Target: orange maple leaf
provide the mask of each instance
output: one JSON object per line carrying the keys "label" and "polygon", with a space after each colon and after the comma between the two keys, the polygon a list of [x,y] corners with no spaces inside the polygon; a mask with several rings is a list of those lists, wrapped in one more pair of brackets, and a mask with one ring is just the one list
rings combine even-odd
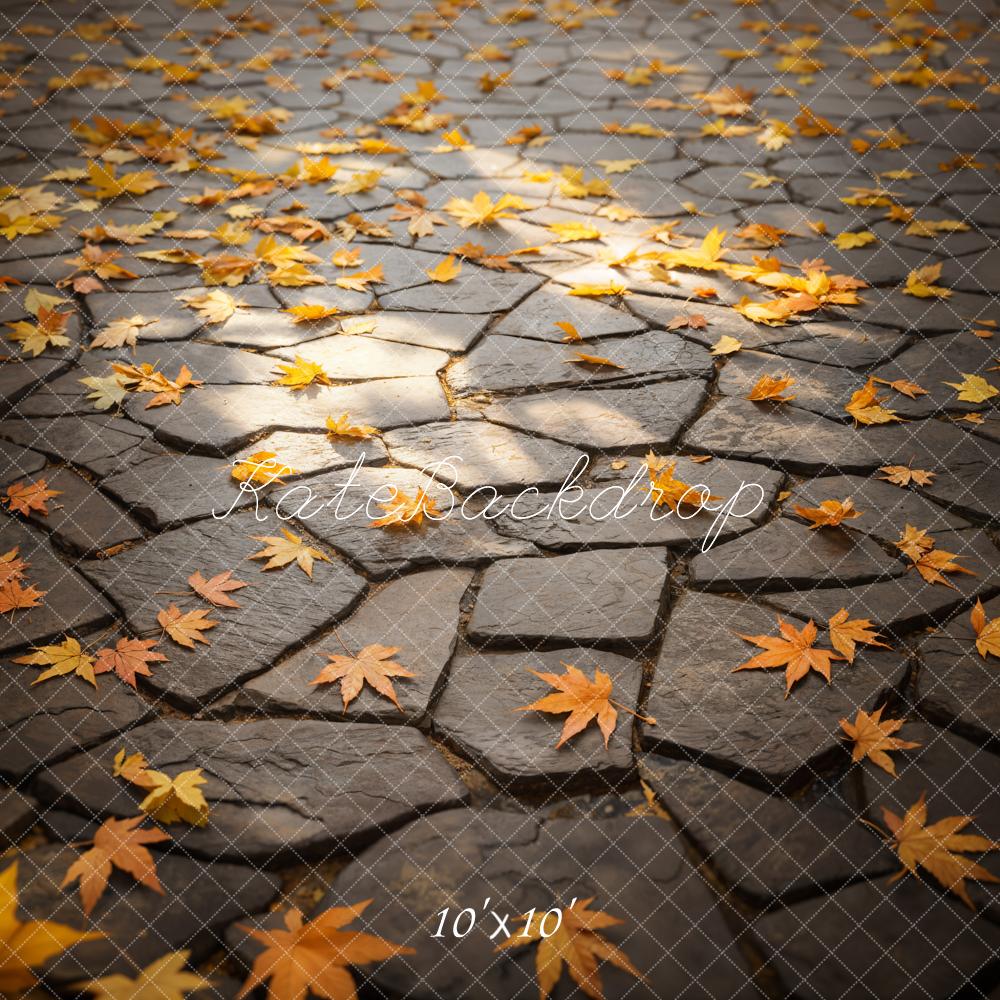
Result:
{"label": "orange maple leaf", "polygon": [[170,840],[170,834],[155,828],[139,828],[147,816],[142,815],[126,819],[108,818],[96,832],[91,848],[80,856],[68,869],[61,885],[62,889],[79,879],[83,911],[89,915],[105,890],[113,868],[118,868],[133,876],[139,883],[163,895],[164,891],[157,876],[153,857],[145,845]]}
{"label": "orange maple leaf", "polygon": [[793,377],[787,375],[771,376],[766,374],[761,376],[755,384],[746,398],[751,401],[760,401],[769,400],[774,402],[785,403],[795,399],[794,395],[786,396],[781,394],[796,382]]}
{"label": "orange maple leaf", "polygon": [[536,970],[541,1000],[546,1000],[560,979],[564,967],[583,993],[595,1000],[605,1000],[598,965],[602,961],[606,961],[641,980],[645,980],[623,951],[600,935],[599,931],[625,922],[604,912],[588,909],[595,897],[574,901],[571,906],[561,908],[562,922],[552,934],[542,935],[542,923],[533,911],[515,918],[525,922],[523,929],[496,948],[496,953],[537,941]]}
{"label": "orange maple leaf", "polygon": [[752,636],[739,634],[740,638],[765,650],[733,670],[786,668],[786,699],[794,684],[803,678],[813,669],[830,682],[831,661],[846,659],[834,651],[814,648],[818,630],[811,619],[802,629],[796,629],[793,624],[783,621],[779,615],[777,619],[780,637],[762,635]]}
{"label": "orange maple leaf", "polygon": [[217,607],[237,608],[241,606],[230,597],[228,593],[249,586],[247,582],[232,579],[233,570],[227,570],[206,580],[198,570],[188,578],[188,584],[196,594]]}
{"label": "orange maple leaf", "polygon": [[32,510],[47,516],[49,512],[47,502],[50,498],[61,495],[63,491],[48,489],[46,479],[42,478],[34,482],[23,480],[12,484],[7,487],[6,495],[3,500],[11,510],[27,516]]}
{"label": "orange maple leaf", "polygon": [[152,662],[167,661],[165,654],[151,650],[158,640],[154,639],[146,640],[123,638],[118,640],[114,649],[107,647],[100,649],[95,655],[94,674],[113,672],[124,682],[136,689],[136,676],[153,676],[148,665]]}
{"label": "orange maple leaf", "polygon": [[368,644],[356,654],[343,655],[323,653],[330,660],[317,677],[309,683],[315,685],[340,683],[344,709],[359,695],[366,682],[402,711],[390,678],[395,677],[411,678],[417,676],[390,658],[400,651],[400,647],[389,647],[378,644]]}
{"label": "orange maple leaf", "polygon": [[887,644],[880,641],[880,634],[873,630],[873,623],[867,619],[849,619],[849,612],[843,608],[828,620],[828,626],[831,645],[846,658],[849,663],[853,663],[856,651],[855,647],[856,643],[885,648],[892,648]]}
{"label": "orange maple leaf", "polygon": [[955,816],[942,819],[928,826],[925,793],[922,793],[918,801],[909,807],[902,818],[883,806],[883,819],[891,835],[890,844],[896,851],[904,868],[890,880],[895,881],[909,873],[916,875],[918,867],[922,867],[946,889],[956,894],[971,910],[973,906],[965,882],[966,878],[991,883],[1000,883],[999,879],[986,869],[963,854],[971,852],[986,852],[1000,849],[1000,844],[985,837],[961,832],[974,818],[970,816]]}
{"label": "orange maple leaf", "polygon": [[855,763],[867,757],[876,765],[894,777],[896,776],[895,764],[887,754],[891,751],[918,748],[920,744],[893,736],[904,724],[905,720],[881,719],[885,706],[881,706],[870,715],[859,708],[854,723],[849,722],[846,718],[840,720],[840,725],[846,737],[853,740],[852,759]]}
{"label": "orange maple leaf", "polygon": [[201,608],[182,612],[174,603],[167,608],[158,612],[157,621],[169,637],[178,644],[190,649],[195,649],[195,641],[209,645],[209,641],[201,633],[216,626],[219,623],[206,617],[211,613],[210,609]]}
{"label": "orange maple leaf", "polygon": [[843,521],[857,518],[863,513],[854,508],[852,497],[848,497],[841,501],[831,499],[821,501],[818,507],[812,508],[795,505],[793,509],[797,514],[811,522],[810,529],[816,529],[823,526],[834,527],[840,525]]}
{"label": "orange maple leaf", "polygon": [[386,511],[385,515],[370,522],[368,527],[396,528],[422,525],[425,517],[430,521],[438,520],[435,515],[441,514],[436,503],[422,488],[418,488],[415,497],[411,498],[402,490],[392,487],[392,493],[389,500],[377,506]]}
{"label": "orange maple leaf", "polygon": [[367,964],[406,954],[415,954],[415,950],[360,931],[342,931],[343,927],[358,918],[373,900],[368,900],[346,907],[331,907],[306,924],[298,908],[285,912],[285,929],[261,930],[241,925],[236,925],[266,947],[255,959],[250,974],[237,995],[237,1000],[269,980],[268,1000],[304,1000],[309,992],[329,1000],[354,1000],[356,993],[354,979],[347,967]]}

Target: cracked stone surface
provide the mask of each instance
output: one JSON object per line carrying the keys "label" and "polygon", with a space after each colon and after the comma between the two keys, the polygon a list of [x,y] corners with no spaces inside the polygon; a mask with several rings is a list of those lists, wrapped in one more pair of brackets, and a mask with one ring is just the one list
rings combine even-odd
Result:
{"label": "cracked stone surface", "polygon": [[[145,752],[153,766],[171,773],[201,766],[208,781],[203,792],[211,804],[212,822],[204,828],[182,827],[172,832],[179,847],[201,858],[257,862],[269,866],[329,851],[333,846],[350,850],[422,812],[461,804],[467,792],[443,759],[413,728],[351,723],[336,726],[324,721],[270,720],[233,723],[161,719],[128,733],[128,746]],[[38,794],[51,804],[92,815],[132,816],[143,794],[111,774],[111,763],[121,741],[117,739],[48,769],[38,780]]]}
{"label": "cracked stone surface", "polygon": [[[189,575],[199,570],[207,579],[228,568],[236,568],[235,576],[251,584],[242,592],[256,599],[239,599],[240,608],[210,616],[219,623],[210,632],[211,642],[196,649],[172,648],[169,661],[142,682],[172,703],[191,709],[206,705],[229,689],[269,667],[280,654],[300,644],[355,605],[367,583],[340,560],[315,565],[312,581],[301,571],[277,573],[260,570],[262,562],[246,560],[266,545],[254,539],[278,532],[273,521],[258,522],[252,513],[235,514],[221,521],[202,522],[161,535],[143,547],[128,550],[109,560],[90,562],[84,573],[119,605],[134,632],[157,631],[157,611],[171,602],[157,594],[163,589],[183,595]],[[185,605],[183,597],[171,599]]]}
{"label": "cracked stone surface", "polygon": [[88,919],[83,913],[77,892],[70,893],[59,886],[63,875],[80,853],[71,847],[54,844],[18,855],[20,920],[52,920],[79,929],[96,929],[105,935],[104,939],[82,942],[45,964],[45,977],[64,987],[81,980],[118,973],[134,975],[135,965],[144,966],[159,958],[165,949],[189,948],[194,956],[204,958],[214,949],[214,933],[244,912],[261,908],[278,896],[279,882],[275,876],[241,865],[215,863],[210,866],[180,856],[160,856],[156,870],[165,891],[162,896],[136,884],[126,873],[114,873],[110,880],[110,888]]}
{"label": "cracked stone surface", "polygon": [[575,648],[529,654],[513,653],[461,654],[452,662],[447,687],[433,714],[433,732],[474,760],[506,786],[524,784],[564,789],[580,778],[598,774],[610,780],[632,768],[630,741],[632,717],[622,711],[606,752],[600,732],[593,727],[573,738],[565,751],[554,749],[565,718],[517,711],[553,689],[528,671],[561,674],[565,663],[571,663],[592,679],[596,668],[611,676],[616,696],[626,707],[635,707],[641,676],[640,664],[619,655],[589,649]]}
{"label": "cracked stone surface", "polygon": [[[369,596],[353,615],[329,634],[305,647],[271,670],[245,683],[233,702],[235,707],[251,706],[263,712],[282,712],[366,722],[417,722],[425,715],[432,697],[444,684],[443,674],[455,646],[461,600],[472,580],[472,572],[461,569],[441,569],[407,575],[391,582]],[[309,686],[326,662],[324,653],[343,655],[371,644],[399,647],[398,662],[417,676],[394,682],[399,709],[367,687],[344,710],[339,685]]]}
{"label": "cracked stone surface", "polygon": [[470,637],[492,643],[569,641],[638,644],[649,638],[655,627],[669,567],[663,549],[649,549],[583,553],[500,562],[489,567],[483,577],[468,628]]}
{"label": "cracked stone surface", "polygon": [[[340,875],[322,906],[342,905],[342,900],[368,897],[378,884],[391,886],[377,912],[366,914],[372,925],[395,933],[398,942],[416,941],[433,932],[435,915],[450,900],[490,897],[497,912],[526,913],[532,906],[545,907],[566,892],[617,900],[605,906],[628,919],[628,926],[612,929],[607,937],[616,943],[629,939],[629,951],[640,963],[648,954],[649,982],[643,985],[605,964],[601,974],[609,995],[717,997],[751,997],[743,965],[706,883],[690,875],[679,840],[652,820],[621,818],[604,822],[557,820],[541,823],[529,815],[489,810],[477,813],[450,810],[415,822],[362,854]],[[448,936],[398,963],[387,963],[375,972],[377,984],[387,990],[417,990],[415,996],[431,998],[456,994],[473,976],[494,995],[526,1000],[537,995],[533,949],[515,949],[497,963],[484,943],[472,936],[456,940]],[[664,928],[677,945],[664,956],[660,944]],[[684,934],[671,934],[670,927],[687,928]]]}
{"label": "cracked stone surface", "polygon": [[727,886],[763,905],[778,899],[789,900],[814,896],[861,879],[891,874],[897,866],[891,853],[860,824],[854,810],[833,795],[788,800],[690,763],[648,754],[639,759],[640,772],[677,823],[692,838],[721,875]]}
{"label": "cracked stone surface", "polygon": [[658,725],[641,727],[643,748],[706,761],[764,787],[797,785],[844,763],[838,723],[842,717],[854,717],[858,705],[871,712],[906,678],[907,664],[898,654],[861,652],[853,664],[833,663],[836,682],[829,685],[813,672],[798,684],[788,698],[783,698],[784,679],[780,671],[758,670],[733,672],[759,650],[738,635],[775,634],[775,616],[765,609],[720,597],[690,594],[683,596],[671,613],[646,707]]}

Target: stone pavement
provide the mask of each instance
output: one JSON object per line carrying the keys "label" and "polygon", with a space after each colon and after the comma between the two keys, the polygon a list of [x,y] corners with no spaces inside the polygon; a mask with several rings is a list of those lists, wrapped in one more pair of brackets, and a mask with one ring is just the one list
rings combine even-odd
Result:
{"label": "stone pavement", "polygon": [[[3,489],[42,482],[57,495],[21,508],[5,494],[0,629],[0,842],[18,862],[20,916],[99,928],[107,937],[75,945],[42,968],[46,988],[72,996],[79,980],[135,970],[183,947],[220,998],[235,995],[258,946],[240,926],[276,926],[273,911],[373,902],[358,925],[415,951],[356,972],[361,997],[507,1000],[538,995],[532,948],[495,954],[482,926],[463,939],[431,937],[443,907],[517,914],[585,899],[624,922],[605,931],[646,979],[603,964],[604,998],[1000,997],[1000,898],[989,883],[970,881],[971,910],[924,871],[890,883],[900,861],[876,827],[926,796],[929,821],[972,815],[971,832],[1000,839],[1000,662],[976,649],[973,604],[1000,619],[996,537],[1000,473],[996,330],[1000,284],[996,4],[723,2],[319,2],[7,2],[0,13],[2,180],[0,214],[0,316],[11,338],[1,365]],[[209,825],[169,824],[172,843],[155,845],[163,897],[118,871],[89,921],[64,873],[104,818],[134,816],[145,793],[112,772],[122,746],[168,774],[203,768]],[[516,512],[387,528],[299,504],[334,497],[356,463],[355,494],[442,492],[425,470],[456,455],[452,495],[481,511],[491,486],[509,498],[529,489]],[[781,671],[732,671],[760,650],[741,638],[815,620],[823,648],[839,610],[872,622],[884,641],[786,690]],[[718,525],[706,510],[651,520],[648,503],[624,518],[601,516],[608,488],[628,486],[650,452],[725,500],[759,483],[759,509]],[[557,749],[563,716],[523,710],[567,664],[609,673],[621,711],[607,747],[593,725]],[[132,689],[112,673],[39,679],[30,650],[77,638],[88,655],[138,636],[164,655]],[[396,647],[395,703],[368,686],[345,707],[339,686],[311,684],[328,658],[371,645]],[[853,764],[839,722],[883,706],[917,747],[894,753],[896,779],[867,759]],[[186,581],[230,571],[248,585],[208,614],[217,623],[186,649],[161,628],[164,608],[208,608]],[[928,579],[895,544],[912,525],[965,568]],[[283,527],[314,549],[312,574],[250,560]],[[234,463],[264,453],[289,471],[254,497],[233,479]],[[898,419],[866,426],[844,408],[868,379]],[[850,497],[861,516],[816,529],[795,509]],[[581,453],[584,510],[549,509]],[[786,402],[747,400],[763,376],[793,378]],[[321,377],[301,390],[274,381],[301,359]],[[886,480],[891,465],[932,473],[903,486]],[[152,408],[142,378],[175,398]],[[582,996],[565,974],[551,996]],[[355,431],[327,433],[343,413]]]}

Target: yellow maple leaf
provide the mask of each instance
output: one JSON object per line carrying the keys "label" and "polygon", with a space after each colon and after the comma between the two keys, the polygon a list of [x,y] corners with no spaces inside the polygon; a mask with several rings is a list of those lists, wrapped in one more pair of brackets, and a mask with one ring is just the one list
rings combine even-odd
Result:
{"label": "yellow maple leaf", "polygon": [[280,373],[280,377],[274,380],[271,384],[289,387],[293,390],[302,390],[312,384],[331,385],[330,379],[320,364],[296,355],[293,363],[286,363],[278,364],[274,374]]}
{"label": "yellow maple leaf", "polygon": [[447,283],[452,281],[459,276],[462,270],[462,264],[458,261],[454,255],[450,255],[443,259],[434,267],[426,270],[425,272],[432,281],[438,283]]}
{"label": "yellow maple leaf", "polygon": [[33,652],[15,659],[16,663],[49,667],[33,681],[33,686],[54,677],[75,674],[95,687],[94,658],[86,653],[75,638],[65,637],[61,643],[47,646],[33,647]]}
{"label": "yellow maple leaf", "polygon": [[877,236],[869,231],[863,231],[859,232],[843,232],[834,237],[833,244],[839,249],[845,250],[863,247],[877,241]]}
{"label": "yellow maple leaf", "polygon": [[500,219],[514,217],[512,212],[527,209],[527,204],[518,195],[504,194],[494,203],[485,192],[480,191],[471,199],[453,198],[444,206],[444,210],[454,218],[462,228],[487,226]]}
{"label": "yellow maple leaf", "polygon": [[959,401],[974,403],[982,403],[1000,394],[1000,389],[998,389],[981,376],[962,372],[963,381],[959,383],[944,382],[944,384],[956,389],[958,393],[957,397]]}

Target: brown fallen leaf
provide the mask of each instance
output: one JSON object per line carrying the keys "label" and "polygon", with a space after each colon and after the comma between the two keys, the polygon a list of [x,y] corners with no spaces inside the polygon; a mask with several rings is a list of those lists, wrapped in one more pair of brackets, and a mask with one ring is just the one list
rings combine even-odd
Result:
{"label": "brown fallen leaf", "polygon": [[853,663],[856,651],[856,643],[883,648],[892,648],[887,644],[880,641],[881,635],[874,630],[873,623],[867,619],[850,619],[848,611],[842,608],[827,621],[831,644],[849,663]]}
{"label": "brown fallen leaf", "polygon": [[1000,849],[1000,844],[983,836],[961,833],[974,818],[970,816],[955,816],[942,819],[928,826],[925,793],[900,817],[883,806],[883,819],[891,835],[890,844],[897,853],[904,867],[890,881],[895,881],[909,873],[918,875],[918,868],[923,868],[947,890],[955,893],[970,909],[974,908],[965,883],[966,878],[997,884],[1000,880],[981,865],[962,855],[973,852],[980,853]]}
{"label": "brown fallen leaf", "polygon": [[529,705],[521,707],[517,711],[538,711],[557,714],[570,713],[565,722],[556,749],[587,727],[591,721],[596,720],[603,737],[606,749],[616,725],[618,708],[630,713],[650,725],[655,725],[655,719],[640,715],[624,705],[612,700],[612,678],[596,667],[593,682],[575,666],[564,662],[565,674],[546,673],[530,670],[536,676],[556,689],[557,693],[549,694]]}
{"label": "brown fallen leaf", "polygon": [[866,758],[895,778],[896,774],[894,761],[888,756],[891,751],[918,748],[920,743],[904,740],[893,735],[904,725],[905,720],[881,719],[885,706],[881,706],[871,714],[859,709],[854,722],[849,722],[846,718],[839,721],[846,738],[853,740],[852,760],[856,763]]}
{"label": "brown fallen leaf", "polygon": [[549,997],[561,978],[564,968],[583,993],[595,1000],[605,1000],[598,963],[608,962],[640,980],[645,980],[623,951],[599,934],[600,930],[625,923],[605,912],[588,909],[595,897],[574,901],[570,906],[561,908],[562,920],[556,930],[549,934],[542,934],[542,922],[533,910],[516,918],[524,922],[524,927],[496,948],[496,953],[537,941],[536,972],[541,1000]]}
{"label": "brown fallen leaf", "polygon": [[232,578],[233,570],[227,570],[206,580],[200,571],[194,572],[188,579],[188,584],[196,594],[217,607],[236,608],[241,606],[228,595],[230,592],[242,589],[250,584]]}
{"label": "brown fallen leaf", "polygon": [[1000,658],[1000,617],[986,621],[984,606],[978,598],[976,604],[971,613],[970,620],[976,635],[976,649],[985,660],[988,654]]}
{"label": "brown fallen leaf", "polygon": [[153,676],[148,665],[153,662],[167,661],[167,656],[152,649],[157,643],[156,639],[143,640],[128,638],[120,638],[113,649],[109,647],[101,648],[95,655],[94,674],[114,673],[123,681],[136,689],[138,676]]}
{"label": "brown fallen leaf", "polygon": [[858,518],[863,513],[854,508],[852,497],[848,497],[841,501],[832,499],[821,501],[818,507],[812,508],[794,505],[793,510],[800,516],[811,522],[810,529],[839,526],[843,521]]}
{"label": "brown fallen leaf", "polygon": [[201,608],[182,612],[174,603],[166,609],[160,610],[157,615],[157,621],[164,631],[173,641],[182,646],[194,650],[196,641],[208,645],[209,642],[202,633],[216,626],[219,623],[206,617],[211,614],[211,609]]}
{"label": "brown fallen leaf", "polygon": [[267,543],[266,548],[248,557],[252,559],[268,559],[262,570],[281,568],[295,562],[311,579],[314,560],[330,561],[329,557],[319,550],[306,544],[303,538],[283,528],[281,536],[254,536],[255,540]]}
{"label": "brown fallen leaf", "polygon": [[937,474],[926,470],[912,469],[903,465],[879,467],[879,471],[887,474],[878,478],[901,487],[909,486],[911,482],[921,486],[930,485]]}
{"label": "brown fallen leaf", "polygon": [[395,944],[385,939],[359,931],[345,931],[341,929],[359,917],[373,900],[368,900],[345,907],[331,907],[306,924],[299,909],[288,910],[284,917],[284,929],[262,930],[242,925],[237,927],[265,947],[256,957],[249,976],[236,996],[238,1000],[269,980],[268,1000],[304,1000],[309,992],[326,1000],[356,1000],[355,981],[347,967],[380,962],[399,955],[414,954],[414,949]]}
{"label": "brown fallen leaf", "polygon": [[757,635],[753,636],[739,634],[740,638],[765,650],[735,668],[734,672],[749,669],[768,669],[786,667],[786,699],[795,683],[803,678],[811,671],[817,672],[829,682],[832,661],[846,659],[835,651],[814,648],[818,632],[812,619],[800,629],[778,617],[777,619],[780,636]]}
{"label": "brown fallen leaf", "polygon": [[324,653],[330,661],[310,683],[315,685],[340,683],[344,709],[359,695],[366,682],[379,693],[387,698],[401,711],[391,677],[411,678],[417,676],[391,658],[400,651],[400,647],[389,647],[378,644],[368,644],[356,654],[343,655]]}
{"label": "brown fallen leaf", "polygon": [[26,516],[35,511],[46,517],[49,513],[47,501],[56,496],[62,495],[63,491],[49,489],[45,477],[32,482],[22,480],[8,486],[3,501],[11,511],[15,511]]}
{"label": "brown fallen leaf", "polygon": [[148,817],[141,815],[127,819],[107,818],[95,833],[92,847],[81,855],[68,869],[60,887],[64,888],[79,879],[81,899],[85,915],[89,916],[105,889],[114,867],[131,875],[141,884],[164,896],[164,891],[157,876],[154,858],[145,845],[170,840],[170,834],[155,828],[139,828]]}
{"label": "brown fallen leaf", "polygon": [[33,585],[29,584],[25,586],[17,579],[8,579],[0,583],[0,613],[6,613],[36,607],[42,603],[41,599],[48,592],[39,590]]}
{"label": "brown fallen leaf", "polygon": [[876,377],[872,377],[874,382],[886,385],[893,390],[912,399],[916,399],[918,396],[928,394],[928,391],[919,385],[904,379],[888,380]]}

